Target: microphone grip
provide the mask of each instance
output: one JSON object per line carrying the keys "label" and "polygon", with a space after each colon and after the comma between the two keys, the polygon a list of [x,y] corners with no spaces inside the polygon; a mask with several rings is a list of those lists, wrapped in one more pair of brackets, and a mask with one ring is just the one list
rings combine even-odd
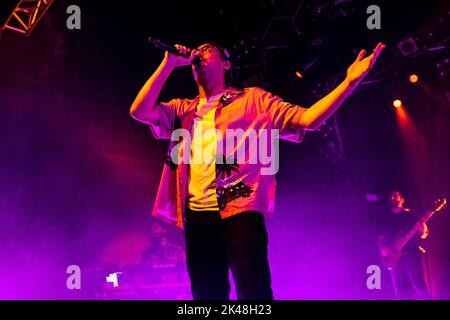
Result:
{"label": "microphone grip", "polygon": [[[148,40],[154,47],[167,51],[172,54],[179,56],[182,56],[188,58],[191,56],[188,54],[183,54],[178,51],[174,46],[169,45],[162,42],[158,39],[157,38],[149,37]],[[200,62],[200,58],[196,56],[192,62],[192,64],[196,64]]]}

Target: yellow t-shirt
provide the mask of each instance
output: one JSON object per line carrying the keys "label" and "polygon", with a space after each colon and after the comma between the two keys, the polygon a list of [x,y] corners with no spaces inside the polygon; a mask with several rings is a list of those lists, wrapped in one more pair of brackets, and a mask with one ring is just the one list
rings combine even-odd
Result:
{"label": "yellow t-shirt", "polygon": [[187,203],[188,207],[192,210],[202,211],[211,210],[219,210],[218,205],[215,184],[216,175],[215,170],[216,158],[215,160],[217,143],[215,129],[215,113],[219,100],[223,93],[206,98],[200,98],[196,113],[194,119],[191,147],[191,163],[189,166],[189,181]]}

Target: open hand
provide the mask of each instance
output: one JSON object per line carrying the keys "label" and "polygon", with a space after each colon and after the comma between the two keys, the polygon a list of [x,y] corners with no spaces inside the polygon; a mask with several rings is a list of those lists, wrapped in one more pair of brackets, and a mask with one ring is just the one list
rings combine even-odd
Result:
{"label": "open hand", "polygon": [[386,46],[380,42],[374,49],[371,55],[365,57],[366,53],[364,49],[360,51],[356,59],[350,66],[347,71],[347,80],[350,85],[357,85],[367,74],[373,66],[381,52]]}

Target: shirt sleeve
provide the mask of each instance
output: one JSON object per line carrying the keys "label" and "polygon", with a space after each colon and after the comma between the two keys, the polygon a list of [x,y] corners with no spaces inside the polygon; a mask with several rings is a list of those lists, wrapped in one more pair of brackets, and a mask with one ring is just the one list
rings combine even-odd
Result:
{"label": "shirt sleeve", "polygon": [[262,105],[269,117],[271,124],[271,128],[280,130],[279,135],[281,139],[287,140],[292,142],[299,143],[302,141],[305,134],[305,129],[300,124],[301,118],[306,108],[296,105],[290,103],[285,101],[279,97],[261,89],[260,97]]}
{"label": "shirt sleeve", "polygon": [[156,123],[149,123],[149,127],[152,133],[156,139],[170,139],[172,133],[175,128],[175,124],[176,118],[180,115],[183,108],[184,100],[178,99],[173,99],[167,102],[159,102],[154,106],[157,108],[159,115],[158,119]]}

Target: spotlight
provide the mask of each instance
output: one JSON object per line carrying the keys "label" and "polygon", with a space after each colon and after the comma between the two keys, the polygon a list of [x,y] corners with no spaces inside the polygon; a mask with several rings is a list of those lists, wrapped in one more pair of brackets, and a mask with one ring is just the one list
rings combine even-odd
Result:
{"label": "spotlight", "polygon": [[409,81],[412,83],[417,83],[419,79],[418,75],[416,74],[411,74],[409,77]]}
{"label": "spotlight", "polygon": [[397,99],[393,101],[393,106],[396,108],[398,108],[402,106],[403,105],[401,100]]}

